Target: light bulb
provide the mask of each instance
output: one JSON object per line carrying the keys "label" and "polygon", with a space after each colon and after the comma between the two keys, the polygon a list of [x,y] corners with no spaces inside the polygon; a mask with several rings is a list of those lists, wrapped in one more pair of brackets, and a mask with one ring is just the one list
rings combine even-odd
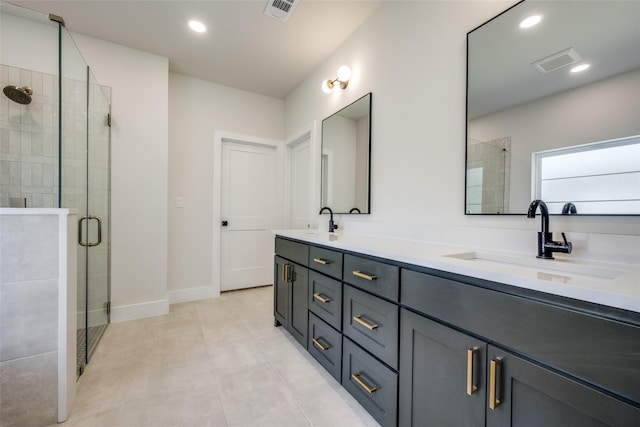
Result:
{"label": "light bulb", "polygon": [[189,27],[194,31],[200,33],[206,32],[206,26],[202,23],[198,21],[193,20],[188,22]]}
{"label": "light bulb", "polygon": [[585,70],[589,68],[591,66],[588,64],[582,64],[575,67],[574,67],[570,70],[572,74],[573,73],[577,73]]}
{"label": "light bulb", "polygon": [[331,93],[333,90],[333,84],[331,80],[325,80],[322,82],[322,86],[321,86],[324,93]]}
{"label": "light bulb", "polygon": [[351,77],[351,70],[349,66],[344,65],[339,68],[337,73],[338,75],[338,79],[343,82],[349,81]]}
{"label": "light bulb", "polygon": [[520,22],[519,27],[524,29],[532,27],[536,25],[542,20],[542,16],[540,15],[533,15],[526,18]]}

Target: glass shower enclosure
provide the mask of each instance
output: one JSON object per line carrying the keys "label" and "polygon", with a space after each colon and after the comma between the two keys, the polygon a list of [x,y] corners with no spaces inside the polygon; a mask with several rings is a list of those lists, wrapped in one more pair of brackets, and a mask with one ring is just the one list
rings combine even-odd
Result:
{"label": "glass shower enclosure", "polygon": [[[99,84],[62,19],[6,3],[0,1],[0,82],[4,92],[0,96],[0,207],[45,208],[73,208],[78,215],[77,280],[78,288],[77,311],[77,374],[81,376],[109,322],[110,304],[110,89]],[[26,96],[15,95],[16,90]]]}

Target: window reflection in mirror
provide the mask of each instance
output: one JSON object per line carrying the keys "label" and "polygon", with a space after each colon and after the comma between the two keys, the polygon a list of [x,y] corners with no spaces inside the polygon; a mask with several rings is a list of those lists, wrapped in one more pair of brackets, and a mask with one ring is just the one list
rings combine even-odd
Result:
{"label": "window reflection in mirror", "polygon": [[[547,152],[636,136],[640,134],[640,24],[640,1],[534,1],[526,0],[468,33],[466,191],[465,214],[525,214],[530,201],[538,197],[534,153]],[[611,184],[607,192],[616,199],[600,205],[600,210],[577,209],[577,214],[604,215],[640,215],[640,209],[628,207],[640,205],[640,158],[636,157],[627,178],[628,191],[620,192],[618,184]],[[548,205],[561,206],[568,202],[584,202],[587,195],[568,188],[569,193],[548,192],[542,196]],[[538,25],[521,30],[518,23],[534,13],[543,16]],[[572,67],[590,63],[590,68],[578,73],[571,73]],[[599,172],[582,169],[581,174],[594,175]],[[602,155],[599,162],[610,162]],[[563,158],[576,163],[576,158]]]}
{"label": "window reflection in mirror", "polygon": [[369,188],[370,184],[371,104],[371,92],[331,116],[323,120],[322,126],[321,201],[322,206],[328,206],[336,213],[359,213],[366,214],[370,213],[370,203]]}

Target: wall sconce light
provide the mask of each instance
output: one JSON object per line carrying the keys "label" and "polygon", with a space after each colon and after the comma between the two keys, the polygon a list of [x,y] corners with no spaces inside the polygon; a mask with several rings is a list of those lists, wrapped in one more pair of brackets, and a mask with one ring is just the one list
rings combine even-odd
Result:
{"label": "wall sconce light", "polygon": [[322,88],[323,92],[327,93],[331,93],[336,86],[338,86],[343,90],[347,88],[349,81],[351,77],[351,70],[348,66],[344,65],[338,69],[337,75],[338,74],[337,78],[333,80],[329,79],[322,82]]}

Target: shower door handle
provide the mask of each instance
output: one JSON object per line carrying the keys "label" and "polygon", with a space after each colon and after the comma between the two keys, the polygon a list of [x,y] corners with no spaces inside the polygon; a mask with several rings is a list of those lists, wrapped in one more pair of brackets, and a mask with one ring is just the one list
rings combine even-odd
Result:
{"label": "shower door handle", "polygon": [[[79,220],[78,225],[78,243],[82,246],[86,247],[90,247],[97,246],[101,244],[102,236],[102,222],[100,218],[96,216],[84,216]],[[98,238],[97,242],[87,243],[83,241],[82,225],[84,220],[96,220],[98,224]]]}

